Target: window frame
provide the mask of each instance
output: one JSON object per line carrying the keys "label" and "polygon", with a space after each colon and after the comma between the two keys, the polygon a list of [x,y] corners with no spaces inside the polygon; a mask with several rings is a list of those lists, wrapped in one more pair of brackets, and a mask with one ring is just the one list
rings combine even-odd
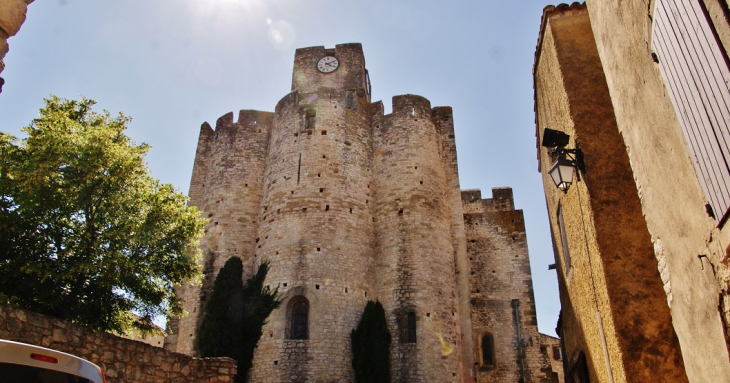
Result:
{"label": "window frame", "polygon": [[[307,298],[301,295],[290,298],[288,308],[287,325],[288,323],[287,339],[294,340],[306,340],[310,339],[310,317],[311,311],[309,302]],[[296,329],[300,326],[296,323],[299,318],[297,311],[302,308],[305,309],[303,318],[304,324],[303,333]]]}
{"label": "window frame", "polygon": [[559,200],[557,208],[556,216],[558,227],[559,234],[561,242],[562,256],[566,276],[569,274],[572,268],[572,262],[568,242],[562,205]]}

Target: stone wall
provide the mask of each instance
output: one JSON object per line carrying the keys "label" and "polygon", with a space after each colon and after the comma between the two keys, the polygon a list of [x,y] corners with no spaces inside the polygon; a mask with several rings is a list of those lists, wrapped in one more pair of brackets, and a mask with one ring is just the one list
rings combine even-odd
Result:
{"label": "stone wall", "polygon": [[[541,355],[540,363],[542,367],[540,372],[544,375],[540,378],[546,382],[553,381],[561,383],[566,382],[564,373],[563,362],[563,356],[561,347],[561,340],[558,338],[543,334],[538,335],[540,345]],[[547,368],[549,365],[549,371]]]}
{"label": "stone wall", "polygon": [[[393,371],[395,381],[459,381],[472,379],[471,340],[463,340],[462,332],[470,333],[470,316],[458,313],[468,309],[468,284],[466,280],[466,258],[451,108],[432,108],[424,97],[409,95],[393,97],[393,114],[383,115],[382,102],[372,103],[367,92],[365,64],[361,44],[344,44],[332,49],[313,47],[296,50],[291,93],[282,98],[272,113],[243,111],[236,124],[231,113],[220,118],[214,131],[207,123],[202,126],[190,190],[191,201],[210,219],[203,245],[205,278],[201,286],[187,286],[176,289],[191,316],[169,322],[173,333],[166,341],[166,348],[196,355],[195,339],[205,302],[219,268],[231,256],[242,257],[248,276],[262,260],[271,263],[266,284],[280,291],[283,305],[271,314],[255,353],[251,379],[256,382],[313,381],[323,378],[345,381],[352,379],[349,333],[357,324],[367,301],[378,299],[384,304],[394,341],[392,345]],[[306,301],[308,318],[307,339],[292,339],[292,304]],[[416,312],[417,343],[401,343],[398,335],[408,312]],[[325,75],[316,69],[317,60],[326,55],[337,56],[339,69]],[[440,335],[454,349],[442,356]],[[461,278],[455,272],[457,259],[463,270]],[[471,350],[463,353],[465,343]]]}
{"label": "stone wall", "polygon": [[[287,380],[313,381],[325,377],[332,380],[352,380],[350,332],[357,324],[368,299],[376,299],[372,286],[374,222],[373,218],[372,145],[369,101],[361,86],[364,75],[364,61],[360,44],[339,45],[331,54],[337,56],[341,65],[331,76],[318,73],[316,62],[326,54],[323,47],[296,50],[293,91],[277,104],[266,162],[259,237],[258,261],[269,261],[271,269],[265,283],[279,288],[283,300],[281,308],[272,312],[256,351],[251,379],[256,382],[276,382]],[[292,304],[297,301],[306,301],[308,306],[307,339],[293,339],[291,326]]]}
{"label": "stone wall", "polygon": [[96,331],[36,313],[10,306],[0,305],[0,338],[49,348],[78,356],[98,365],[103,369],[108,383],[149,382],[201,383],[206,382],[233,382],[236,374],[236,362],[229,358],[196,358],[181,354],[171,352],[137,341],[126,339],[111,334]]}
{"label": "stone wall", "polygon": [[190,190],[190,205],[198,207],[209,220],[205,228],[205,236],[201,242],[203,277],[202,284],[192,284],[176,287],[176,294],[183,299],[187,317],[171,319],[168,325],[172,332],[165,341],[165,347],[170,350],[195,355],[197,348],[197,333],[215,277],[228,259],[233,256],[241,258],[244,265],[244,280],[253,274],[256,251],[260,241],[256,234],[259,225],[265,156],[268,146],[269,134],[273,121],[273,113],[246,110],[240,110],[237,122],[233,121],[233,113],[228,113],[217,120],[215,130],[206,122],[201,127]]}
{"label": "stone wall", "polygon": [[[5,68],[4,58],[9,49],[8,39],[16,34],[26,19],[26,15],[27,5],[35,0],[0,0],[0,74]],[[0,76],[0,94],[2,91],[2,87],[5,81]]]}
{"label": "stone wall", "polygon": [[[234,125],[232,113],[219,118],[214,131],[207,123],[202,126],[190,190],[191,201],[211,219],[203,241],[205,277],[202,286],[180,287],[177,291],[185,300],[190,317],[170,322],[173,333],[166,342],[166,348],[196,355],[195,339],[203,305],[219,268],[228,257],[241,256],[249,276],[263,260],[271,265],[265,284],[280,291],[283,305],[271,313],[255,352],[250,378],[254,382],[282,382],[352,381],[350,331],[356,327],[368,299],[382,302],[391,336],[391,363],[393,382],[474,382],[476,378],[470,289],[482,288],[470,282],[464,211],[472,208],[461,203],[452,111],[449,107],[432,107],[427,99],[412,94],[392,97],[393,113],[384,115],[382,102],[371,102],[366,83],[367,72],[361,44],[343,44],[331,49],[313,47],[296,50],[291,92],[280,100],[273,113],[245,112]],[[494,189],[494,199],[480,201],[478,215],[487,211],[510,219],[494,218],[493,228],[506,224],[498,246],[477,256],[485,269],[493,264],[508,273],[515,270],[514,283],[497,286],[506,305],[492,315],[513,333],[502,338],[511,355],[516,355],[517,343],[510,292],[519,303],[521,338],[529,346],[522,363],[526,375],[539,377],[530,371],[548,366],[540,357],[529,265],[521,211],[515,211],[511,188]],[[294,337],[294,307],[306,307],[306,335]],[[340,67],[328,74],[315,69],[319,58],[335,55]],[[491,273],[479,278],[480,284],[494,284]],[[514,373],[517,357],[503,363]]]}
{"label": "stone wall", "polygon": [[448,189],[446,170],[454,171],[453,167],[445,167],[441,159],[442,139],[438,128],[434,123],[430,102],[422,97],[411,95],[393,97],[393,114],[376,116],[374,120],[374,164],[376,191],[376,254],[378,293],[386,311],[391,315],[389,325],[398,330],[395,335],[404,333],[405,317],[411,312],[415,314],[417,338],[415,343],[407,343],[402,336],[395,336],[391,353],[396,355],[394,381],[402,382],[419,381],[446,382],[461,380],[461,350],[457,348],[436,358],[442,348],[437,334],[441,334],[446,342],[454,346],[461,336],[458,315],[454,246],[451,231],[451,218],[454,205],[450,204],[452,190]]}
{"label": "stone wall", "polygon": [[[522,378],[525,383],[551,381],[552,366],[542,353],[545,337],[537,332],[537,321],[523,213],[515,209],[511,188],[493,188],[493,198],[482,199],[480,190],[466,190],[462,192],[469,264],[471,310],[475,360],[478,382],[517,382]],[[489,363],[483,352],[482,343],[484,337],[491,335],[494,342],[494,363]]]}

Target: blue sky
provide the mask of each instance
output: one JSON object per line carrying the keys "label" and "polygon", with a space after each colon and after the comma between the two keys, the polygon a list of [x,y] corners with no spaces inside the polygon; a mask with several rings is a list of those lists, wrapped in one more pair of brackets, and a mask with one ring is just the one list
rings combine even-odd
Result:
{"label": "blue sky", "polygon": [[46,0],[33,2],[28,9],[28,18],[18,35],[9,39],[10,51],[6,56],[5,83],[0,99],[0,131],[16,135],[36,117],[45,97],[53,94],[70,99],[82,95],[98,101],[98,107],[134,118],[127,132],[135,141],[152,144],[147,160],[154,176],[187,193],[200,124],[241,108],[272,111],[278,100],[289,92],[295,48],[355,42],[362,43],[372,84],[372,100],[382,100],[388,113],[393,95],[416,94],[428,98],[433,106],[453,106],[461,188],[481,188],[485,197],[490,197],[492,187],[507,186],[513,187],[516,207],[524,210],[540,332],[553,334],[560,307],[555,272],[546,269],[554,261],[541,178],[537,170],[533,105],[532,68],[543,7],[549,4],[542,1],[459,0],[455,1],[235,0]]}

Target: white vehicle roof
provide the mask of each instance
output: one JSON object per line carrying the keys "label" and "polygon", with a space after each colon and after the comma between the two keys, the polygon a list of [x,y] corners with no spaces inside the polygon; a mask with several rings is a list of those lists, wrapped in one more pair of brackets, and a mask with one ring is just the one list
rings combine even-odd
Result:
{"label": "white vehicle roof", "polygon": [[[103,373],[100,367],[84,359],[73,355],[50,349],[23,343],[0,339],[0,363],[5,363],[30,366],[72,374],[90,380],[95,383],[104,383]],[[56,362],[51,361],[45,361],[43,357],[55,358]]]}

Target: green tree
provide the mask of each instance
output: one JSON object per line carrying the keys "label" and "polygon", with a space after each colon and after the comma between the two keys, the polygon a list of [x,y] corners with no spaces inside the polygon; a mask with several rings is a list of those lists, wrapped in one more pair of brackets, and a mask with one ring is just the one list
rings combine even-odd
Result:
{"label": "green tree", "polygon": [[353,357],[352,365],[355,371],[355,383],[387,383],[391,382],[390,369],[390,351],[391,335],[388,329],[384,310],[382,304],[378,301],[368,301],[357,328],[351,331],[351,338]]}
{"label": "green tree", "polygon": [[[12,304],[104,331],[122,332],[131,326],[145,330],[151,329],[151,319],[160,315],[182,315],[181,302],[174,296],[172,287],[198,277],[200,272],[196,262],[199,256],[198,243],[203,231],[204,219],[200,218],[197,209],[186,205],[186,197],[168,184],[163,184],[150,176],[144,157],[150,147],[145,144],[137,145],[123,133],[130,119],[121,114],[114,118],[105,110],[102,115],[91,111],[95,101],[83,98],[79,101],[62,99],[52,96],[40,111],[40,116],[22,130],[28,136],[21,140],[0,131],[0,303]],[[130,312],[140,315],[142,320],[134,320]]]}
{"label": "green tree", "polygon": [[230,357],[238,361],[238,374],[240,379],[244,381],[252,365],[254,350],[262,334],[262,327],[266,324],[266,320],[272,311],[280,306],[281,302],[278,296],[278,289],[271,290],[268,286],[263,285],[269,269],[268,262],[262,262],[254,275],[243,284],[243,268],[242,261],[237,257],[232,257],[225,264],[216,277],[210,299],[206,305],[205,316],[199,329],[198,344],[198,349],[202,357]]}

